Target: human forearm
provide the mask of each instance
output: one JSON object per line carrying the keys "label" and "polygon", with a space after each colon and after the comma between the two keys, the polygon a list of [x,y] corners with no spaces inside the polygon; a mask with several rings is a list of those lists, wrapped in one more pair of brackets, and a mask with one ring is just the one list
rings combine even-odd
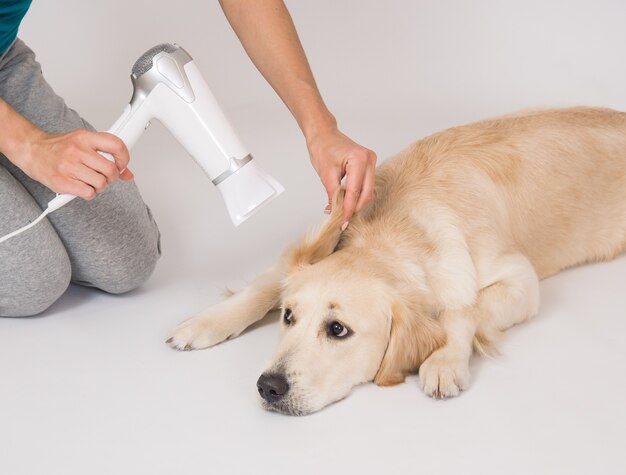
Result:
{"label": "human forearm", "polygon": [[373,195],[376,154],[353,141],[338,130],[336,121],[322,99],[290,16],[282,0],[220,0],[223,10],[249,56],[257,68],[282,99],[298,123],[305,137],[311,161],[325,188],[328,196],[326,211],[330,210],[333,195],[345,175],[346,192],[343,204],[344,230],[354,212],[359,210],[371,200]]}
{"label": "human forearm", "polygon": [[224,12],[247,53],[257,68],[281,98],[296,120],[308,141],[319,133],[336,128],[336,121],[324,103],[316,84],[305,54],[290,16],[282,0],[219,0]]}
{"label": "human forearm", "polygon": [[24,148],[28,146],[32,141],[32,139],[38,131],[37,127],[30,122],[17,112],[7,103],[0,98],[0,152],[8,158],[12,163],[21,168],[20,160],[25,154]]}

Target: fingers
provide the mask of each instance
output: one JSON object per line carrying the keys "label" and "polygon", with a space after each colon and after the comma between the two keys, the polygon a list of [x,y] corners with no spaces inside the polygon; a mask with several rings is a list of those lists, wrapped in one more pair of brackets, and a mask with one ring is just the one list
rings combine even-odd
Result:
{"label": "fingers", "polygon": [[324,188],[326,189],[328,200],[327,206],[326,206],[324,211],[326,214],[330,214],[332,207],[332,198],[336,190],[341,184],[341,169],[335,168],[330,173],[326,174],[321,178]]}
{"label": "fingers", "polygon": [[97,196],[96,190],[92,187],[81,181],[77,180],[72,180],[70,186],[74,187],[76,191],[69,193],[89,201],[92,200]]}
{"label": "fingers", "polygon": [[65,193],[80,197],[86,200],[93,200],[96,196],[96,191],[94,188],[80,180],[71,178],[67,178],[62,180],[55,180],[51,185],[52,189],[60,193]]}
{"label": "fingers", "polygon": [[[92,132],[84,130],[77,130],[72,133],[78,141],[86,145],[82,150],[79,160],[82,165],[77,165],[72,174],[72,178],[83,182],[86,186],[80,188],[81,195],[76,195],[89,199],[93,198],[95,194],[104,191],[107,185],[115,183],[118,179],[131,180],[135,176],[127,168],[129,161],[129,154],[124,142],[113,134],[107,133]],[[106,152],[112,157],[114,162],[97,152]]]}
{"label": "fingers", "polygon": [[353,215],[355,211],[360,210],[365,204],[371,200],[373,193],[375,162],[375,154],[367,149],[363,149],[353,154],[348,161],[346,168],[346,191],[343,206],[343,215],[344,227]]}
{"label": "fingers", "polygon": [[355,212],[360,210],[372,199],[375,179],[376,153],[356,143],[338,130],[334,129],[312,137],[306,137],[312,164],[320,177],[328,196],[328,203],[324,212],[331,213],[332,197],[346,175],[346,190],[342,208],[343,230]]}
{"label": "fingers", "polygon": [[[26,150],[22,168],[27,175],[58,193],[66,193],[75,195],[88,200],[94,198],[96,193],[104,191],[106,187],[120,179],[129,180],[133,178],[133,174],[127,168],[129,161],[128,151],[122,140],[112,134],[93,132],[85,130],[76,130],[65,134],[50,134],[40,131],[29,136],[30,145]],[[97,152],[108,153],[113,160],[109,160]]]}
{"label": "fingers", "polygon": [[92,150],[97,151],[105,152],[113,156],[118,170],[120,172],[127,168],[130,159],[127,147],[120,138],[112,134],[104,132],[87,132],[88,135],[85,135],[85,139]]}
{"label": "fingers", "polygon": [[71,174],[71,178],[78,180],[88,185],[92,188],[98,193],[103,192],[108,184],[107,177],[86,165],[79,165],[73,170]]}
{"label": "fingers", "polygon": [[343,224],[347,223],[353,215],[357,205],[361,191],[362,183],[364,179],[365,172],[365,168],[355,168],[347,174],[346,187],[346,191],[343,204]]}
{"label": "fingers", "polygon": [[135,179],[134,178],[134,174],[128,169],[124,169],[120,174],[120,179],[124,180],[126,181]]}
{"label": "fingers", "polygon": [[375,153],[371,151],[367,151],[369,152],[368,160],[360,195],[356,207],[355,212],[358,212],[362,209],[373,199],[375,179],[376,162],[377,158]]}
{"label": "fingers", "polygon": [[81,162],[94,171],[104,176],[108,184],[113,184],[120,178],[120,171],[115,163],[105,158],[95,151],[84,155]]}

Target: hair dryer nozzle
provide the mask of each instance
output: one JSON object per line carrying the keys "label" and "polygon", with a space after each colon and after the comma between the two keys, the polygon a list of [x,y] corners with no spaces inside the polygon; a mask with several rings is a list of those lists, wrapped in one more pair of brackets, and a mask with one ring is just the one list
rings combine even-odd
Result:
{"label": "hair dryer nozzle", "polygon": [[257,166],[255,160],[251,160],[218,184],[217,188],[221,193],[232,221],[236,227],[252,215],[260,208],[281,194],[285,190],[278,182],[263,170]]}

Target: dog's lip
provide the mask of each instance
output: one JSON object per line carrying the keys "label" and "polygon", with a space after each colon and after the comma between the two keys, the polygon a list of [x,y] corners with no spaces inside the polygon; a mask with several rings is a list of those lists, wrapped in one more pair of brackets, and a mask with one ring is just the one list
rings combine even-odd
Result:
{"label": "dog's lip", "polygon": [[288,400],[287,402],[283,401],[283,400],[272,403],[268,402],[261,398],[261,404],[264,409],[269,411],[291,416],[304,416],[309,414],[313,411],[306,411],[293,404],[293,402]]}

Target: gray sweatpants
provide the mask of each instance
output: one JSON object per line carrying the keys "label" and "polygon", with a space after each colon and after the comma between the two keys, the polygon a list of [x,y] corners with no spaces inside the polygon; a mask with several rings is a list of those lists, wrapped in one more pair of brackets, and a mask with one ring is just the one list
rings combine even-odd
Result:
{"label": "gray sweatpants", "polygon": [[[150,276],[160,255],[160,237],[158,229],[134,182],[121,181],[109,187],[92,201],[77,199],[53,213],[34,227],[0,245],[0,316],[29,316],[42,312],[63,294],[71,281],[77,284],[95,287],[110,293],[123,293],[138,287]],[[0,59],[0,96],[16,110],[44,131],[51,133],[64,133],[79,128],[93,129],[57,95],[43,78],[40,65],[36,62],[34,54],[19,38]],[[0,154],[0,237],[23,226],[37,217],[55,195],[51,190],[31,179]]]}

